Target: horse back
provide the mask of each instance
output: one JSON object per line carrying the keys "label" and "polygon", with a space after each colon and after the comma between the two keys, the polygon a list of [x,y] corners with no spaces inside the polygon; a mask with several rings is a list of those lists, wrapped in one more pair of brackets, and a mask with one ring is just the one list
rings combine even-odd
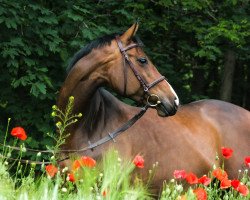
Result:
{"label": "horse back", "polygon": [[[217,142],[219,149],[217,149],[220,159],[220,163],[225,162],[225,168],[229,173],[233,177],[237,177],[238,172],[244,164],[244,158],[250,155],[250,112],[236,105],[229,103],[217,100],[202,100],[187,105],[184,109],[191,110],[198,113],[196,115],[200,117],[200,121],[204,120],[208,123],[213,126],[216,132],[217,136]],[[230,159],[226,160],[222,157],[221,152],[221,147],[228,147],[233,149],[233,155]]]}

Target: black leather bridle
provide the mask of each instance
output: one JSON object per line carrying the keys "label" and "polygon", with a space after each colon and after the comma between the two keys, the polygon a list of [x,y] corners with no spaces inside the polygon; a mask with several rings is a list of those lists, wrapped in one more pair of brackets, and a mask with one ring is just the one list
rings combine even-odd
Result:
{"label": "black leather bridle", "polygon": [[[128,56],[127,51],[133,48],[140,46],[139,44],[135,43],[129,45],[125,47],[123,47],[122,41],[121,41],[119,36],[116,36],[116,41],[120,50],[121,54],[123,55],[124,61],[124,95],[126,95],[127,83],[127,64],[133,72],[135,76],[138,80],[141,86],[143,87],[144,95],[146,94],[147,96],[147,103],[150,107],[154,107],[159,104],[161,103],[158,96],[155,94],[151,94],[149,93],[149,89],[153,87],[162,81],[166,79],[165,78],[164,76],[160,76],[159,78],[152,82],[153,83],[148,84],[145,80],[139,73],[136,69],[135,65],[131,61]],[[157,99],[155,102],[157,103],[153,103],[150,101],[151,97],[153,97]]]}
{"label": "black leather bridle", "polygon": [[[146,102],[147,102],[145,106],[141,108],[141,110],[123,125],[99,140],[93,143],[92,144],[89,140],[89,145],[81,149],[67,150],[60,150],[59,153],[71,153],[84,152],[88,150],[92,150],[92,151],[97,147],[112,140],[114,142],[116,142],[115,139],[120,134],[128,129],[142,117],[145,113],[149,107],[154,107],[161,103],[159,97],[155,94],[150,94],[149,91],[150,89],[162,81],[165,80],[165,76],[161,76],[150,84],[147,83],[141,75],[137,71],[135,66],[131,61],[128,56],[127,51],[133,48],[140,46],[139,44],[135,43],[132,44],[125,47],[123,47],[122,43],[119,37],[120,36],[116,36],[116,40],[120,51],[124,59],[124,67],[125,71],[127,71],[126,62],[130,68],[133,72],[135,76],[138,80],[139,81],[141,86],[143,87],[144,95],[146,94],[147,96]],[[8,158],[3,156],[0,156],[1,157],[6,159],[15,161],[17,160],[23,163],[45,164],[49,164],[53,162],[45,162],[26,160],[12,158]],[[26,148],[27,151],[32,152],[51,153],[55,153],[51,150],[41,150]],[[126,92],[127,76],[126,74],[128,73],[125,73],[124,80],[124,95]],[[20,151],[22,149],[18,147],[6,146],[11,149]],[[67,156],[59,160],[57,160],[57,162],[61,162],[70,158],[71,157]],[[154,98],[157,100],[153,102],[151,102],[150,98]],[[4,145],[0,143],[1,146],[5,146],[5,145]]]}

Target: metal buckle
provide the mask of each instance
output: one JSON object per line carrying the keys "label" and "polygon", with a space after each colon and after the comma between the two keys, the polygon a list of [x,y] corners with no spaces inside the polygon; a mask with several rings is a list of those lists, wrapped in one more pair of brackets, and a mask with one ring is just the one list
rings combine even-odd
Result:
{"label": "metal buckle", "polygon": [[[151,107],[155,107],[162,102],[160,100],[159,97],[155,94],[150,94],[147,98],[147,104]],[[156,101],[154,99],[154,102],[157,102],[155,103],[154,103],[150,101],[150,97],[151,99],[152,97],[157,98]]]}
{"label": "metal buckle", "polygon": [[112,136],[110,132],[108,133],[109,137],[113,140],[114,144],[116,141],[113,136],[113,134]]}

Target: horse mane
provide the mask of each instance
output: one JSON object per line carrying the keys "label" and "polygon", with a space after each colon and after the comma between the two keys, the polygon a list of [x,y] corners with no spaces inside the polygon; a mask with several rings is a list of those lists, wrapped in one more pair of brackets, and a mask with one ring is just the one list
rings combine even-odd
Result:
{"label": "horse mane", "polygon": [[89,103],[88,109],[84,114],[84,119],[83,121],[84,127],[88,133],[93,133],[98,127],[98,129],[102,129],[106,124],[106,123],[110,122],[110,118],[114,117],[114,114],[121,114],[119,103],[121,103],[118,99],[109,92],[103,88],[98,88],[97,90],[90,100],[90,105]]}
{"label": "horse mane", "polygon": [[67,73],[69,72],[76,63],[79,60],[83,57],[89,54],[93,49],[97,49],[107,45],[110,45],[112,40],[116,38],[114,37],[119,34],[116,33],[111,34],[107,35],[106,35],[95,40],[94,40],[85,46],[74,55],[70,62],[70,63],[67,68]]}
{"label": "horse mane", "polygon": [[[69,65],[68,66],[66,70],[68,74],[69,72],[77,62],[79,60],[83,57],[89,54],[93,49],[97,49],[103,47],[107,45],[110,45],[112,40],[114,40],[117,35],[120,35],[117,33],[111,33],[113,34],[106,35],[99,38],[95,40],[94,40],[88,44],[76,53],[71,60]],[[144,46],[142,42],[138,36],[135,36],[131,39],[135,42],[138,43],[139,46]]]}

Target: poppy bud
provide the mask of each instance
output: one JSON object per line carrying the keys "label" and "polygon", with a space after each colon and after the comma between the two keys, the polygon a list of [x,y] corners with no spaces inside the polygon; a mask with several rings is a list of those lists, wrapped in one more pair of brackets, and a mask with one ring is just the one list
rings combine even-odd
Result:
{"label": "poppy bud", "polygon": [[56,112],[52,112],[51,115],[53,117],[57,116],[56,115]]}
{"label": "poppy bud", "polygon": [[57,108],[56,104],[55,106],[54,104],[52,107],[53,110],[56,110]]}
{"label": "poppy bud", "polygon": [[75,97],[71,96],[69,98],[70,103],[73,103],[74,102],[74,98]]}
{"label": "poppy bud", "polygon": [[59,129],[62,125],[62,124],[60,121],[56,123],[56,125]]}

